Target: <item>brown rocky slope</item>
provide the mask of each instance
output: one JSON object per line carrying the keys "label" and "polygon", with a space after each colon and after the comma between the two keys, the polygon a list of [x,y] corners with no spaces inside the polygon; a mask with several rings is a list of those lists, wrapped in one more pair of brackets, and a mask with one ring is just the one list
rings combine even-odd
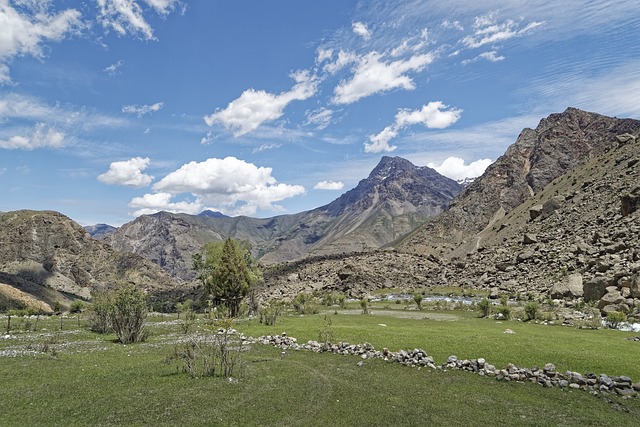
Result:
{"label": "brown rocky slope", "polygon": [[113,287],[121,283],[129,283],[151,294],[175,288],[174,280],[152,263],[134,254],[117,252],[110,247],[94,239],[80,226],[67,217],[57,212],[24,210],[4,213],[0,214],[0,271],[4,300],[15,301],[28,294],[50,307],[56,300],[64,305],[74,298],[91,299],[91,291]]}

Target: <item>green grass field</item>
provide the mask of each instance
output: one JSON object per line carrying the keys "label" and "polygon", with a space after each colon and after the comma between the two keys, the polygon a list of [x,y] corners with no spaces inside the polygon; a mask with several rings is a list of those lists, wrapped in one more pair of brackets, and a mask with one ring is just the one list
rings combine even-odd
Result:
{"label": "green grass field", "polygon": [[[282,358],[279,349],[256,344],[243,354],[243,372],[236,383],[213,377],[194,379],[178,371],[176,363],[164,362],[182,332],[174,317],[156,317],[148,323],[149,339],[145,343],[125,346],[115,343],[113,335],[95,335],[73,320],[67,320],[59,332],[59,320],[51,319],[38,324],[48,331],[16,333],[12,339],[0,339],[0,426],[114,425],[306,425],[551,425],[636,425],[640,417],[640,399],[623,400],[613,395],[609,401],[579,390],[546,389],[534,384],[506,383],[465,372],[410,368],[377,360],[367,360],[359,367],[357,357],[294,351]],[[336,341],[369,342],[379,349],[424,348],[441,365],[451,353],[463,358],[483,357],[500,368],[510,362],[526,367],[552,362],[561,370],[627,375],[640,381],[640,371],[637,365],[640,343],[627,340],[635,334],[604,330],[590,330],[478,319],[470,312],[426,312],[379,309],[372,315],[362,315],[356,310],[328,314]],[[308,316],[282,316],[275,326],[265,326],[254,320],[237,321],[236,328],[247,335],[279,334],[284,331],[302,341],[317,339],[320,329],[325,327],[325,313]],[[43,349],[48,344],[48,352],[8,357],[14,352]],[[516,334],[503,334],[508,327]]]}

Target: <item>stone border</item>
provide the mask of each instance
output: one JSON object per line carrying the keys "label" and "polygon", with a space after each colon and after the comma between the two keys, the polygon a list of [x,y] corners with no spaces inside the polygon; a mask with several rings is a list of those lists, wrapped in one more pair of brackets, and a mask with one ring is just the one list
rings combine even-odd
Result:
{"label": "stone border", "polygon": [[[497,380],[507,382],[512,381],[536,383],[544,387],[558,387],[562,389],[584,390],[595,396],[602,394],[614,393],[625,398],[640,397],[640,382],[635,382],[628,376],[609,376],[605,374],[596,375],[592,373],[582,374],[570,371],[563,373],[557,372],[554,364],[550,363],[545,364],[543,368],[534,367],[530,369],[518,367],[510,362],[505,369],[498,369],[483,358],[461,360],[452,354],[443,365],[436,365],[433,357],[428,355],[426,351],[421,349],[390,351],[386,348],[381,351],[375,349],[370,343],[352,344],[341,342],[336,344],[328,343],[321,343],[311,340],[304,344],[299,344],[296,338],[290,337],[284,332],[280,335],[269,335],[260,337],[254,341],[264,345],[270,345],[283,349],[283,357],[288,350],[303,350],[312,351],[317,353],[326,352],[337,354],[358,356],[362,359],[376,358],[413,367],[426,367],[443,370],[452,369],[473,372],[482,376],[493,377]],[[358,365],[362,366],[362,361],[358,361]]]}

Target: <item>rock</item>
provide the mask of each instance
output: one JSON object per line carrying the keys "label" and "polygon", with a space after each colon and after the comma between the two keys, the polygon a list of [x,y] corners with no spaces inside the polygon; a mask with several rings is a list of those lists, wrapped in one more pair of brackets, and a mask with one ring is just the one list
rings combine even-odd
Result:
{"label": "rock", "polygon": [[637,139],[636,136],[632,135],[628,133],[625,133],[620,135],[616,135],[616,140],[622,145],[633,142]]}
{"label": "rock", "polygon": [[606,293],[606,288],[612,284],[615,283],[615,279],[607,276],[598,276],[584,283],[583,288],[583,293],[585,301],[597,301],[601,299]]}
{"label": "rock", "polygon": [[626,301],[625,299],[619,291],[615,290],[607,293],[602,297],[598,303],[598,308],[602,310],[605,306],[612,305],[620,304]]}
{"label": "rock", "polygon": [[630,288],[629,286],[630,292],[630,296],[633,298],[640,298],[640,274],[636,273],[631,279]]}
{"label": "rock", "polygon": [[562,206],[563,198],[558,196],[554,196],[543,204],[542,208],[540,212],[540,219],[543,220],[549,217],[554,212]]}
{"label": "rock", "polygon": [[582,274],[578,273],[574,273],[567,276],[565,280],[557,283],[552,287],[550,291],[550,295],[552,299],[573,298],[578,298],[584,295]]}
{"label": "rock", "polygon": [[523,244],[533,244],[538,242],[536,235],[529,233],[525,233],[523,237]]}
{"label": "rock", "polygon": [[539,217],[542,213],[543,205],[536,205],[529,210],[530,219],[533,220],[534,220]]}
{"label": "rock", "polygon": [[534,257],[536,253],[532,250],[526,250],[522,252],[521,252],[517,255],[516,260],[520,263],[521,263]]}
{"label": "rock", "polygon": [[640,206],[640,187],[635,187],[630,193],[620,196],[620,204],[621,202],[620,212],[623,217],[630,215],[636,211]]}

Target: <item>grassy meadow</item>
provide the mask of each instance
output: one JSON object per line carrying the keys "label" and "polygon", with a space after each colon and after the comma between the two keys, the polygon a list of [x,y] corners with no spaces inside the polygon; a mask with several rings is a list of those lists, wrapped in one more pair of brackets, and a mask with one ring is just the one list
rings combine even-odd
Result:
{"label": "grassy meadow", "polygon": [[[358,367],[359,357],[294,351],[283,356],[280,349],[254,344],[242,356],[242,365],[232,380],[216,377],[193,378],[181,371],[177,363],[165,360],[184,333],[175,315],[150,317],[146,326],[149,336],[145,343],[126,345],[115,343],[115,336],[90,333],[83,321],[56,318],[40,319],[36,333],[15,330],[10,339],[0,339],[0,426],[217,425],[272,425],[276,426],[315,425],[538,425],[636,425],[640,415],[640,399],[600,398],[580,390],[547,389],[533,383],[507,383],[465,372],[411,368],[378,360],[366,360]],[[329,329],[335,340],[353,343],[371,342],[378,349],[424,348],[441,365],[450,354],[463,358],[483,358],[500,368],[511,362],[526,368],[552,361],[560,372],[568,370],[630,376],[636,381],[640,380],[638,361],[640,343],[626,339],[638,334],[607,330],[592,330],[510,321],[480,319],[471,311],[406,310],[383,306],[373,308],[373,314],[363,316],[357,308],[338,309],[304,316],[290,314],[279,317],[275,326],[265,326],[256,319],[237,320],[234,327],[250,337],[284,332],[302,342],[318,339],[320,331]],[[204,327],[204,319],[198,319],[192,327],[194,331]],[[16,330],[22,320],[13,319]],[[505,334],[507,328],[516,333]]]}

